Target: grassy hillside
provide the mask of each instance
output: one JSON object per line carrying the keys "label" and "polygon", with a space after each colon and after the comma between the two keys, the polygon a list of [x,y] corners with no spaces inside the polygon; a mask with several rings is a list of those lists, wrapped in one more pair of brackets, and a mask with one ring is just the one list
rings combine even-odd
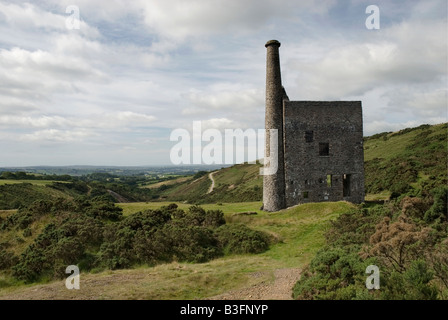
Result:
{"label": "grassy hillside", "polygon": [[83,181],[79,179],[73,179],[73,181],[40,180],[0,179],[0,210],[16,209],[28,206],[34,202],[40,200],[49,200],[59,198],[84,198],[93,199],[99,197],[106,198],[112,201],[147,201],[155,197],[149,188],[139,188],[137,184],[119,181]]}
{"label": "grassy hillside", "polygon": [[260,164],[240,164],[217,171],[212,175],[215,181],[215,186],[212,192],[208,193],[210,187],[212,182],[208,175],[204,175],[198,179],[190,180],[175,184],[164,184],[158,187],[162,189],[160,199],[164,201],[184,201],[187,203],[193,203],[202,204],[207,203],[230,202],[261,201],[262,197],[262,177],[259,173]]}
{"label": "grassy hillside", "polygon": [[[325,233],[326,243],[304,270],[300,279],[294,287],[294,297],[298,299],[334,300],[341,299],[427,300],[448,299],[448,197],[447,174],[448,137],[447,124],[433,126],[425,125],[415,128],[409,128],[393,133],[383,133],[365,138],[365,174],[366,188],[370,198],[386,197],[390,200],[382,205],[365,204],[353,212],[340,216]],[[368,265],[378,266],[381,277],[381,290],[366,290],[366,280],[365,271]]]}
{"label": "grassy hillside", "polygon": [[31,183],[21,183],[1,184],[6,180],[0,180],[0,210],[16,209],[21,206],[26,206],[31,204],[35,201],[45,199],[67,198],[71,197],[65,192],[48,187],[50,184],[45,181],[36,180]]}
{"label": "grassy hillside", "polygon": [[[394,132],[380,133],[364,139],[365,174],[366,200],[387,199],[392,195],[396,197],[411,190],[417,192],[426,192],[434,187],[447,183],[448,123],[437,125],[424,125],[414,128],[409,128]],[[200,178],[183,181],[173,181],[157,184],[161,191],[161,201],[184,201],[188,203],[209,203],[255,201],[262,201],[262,183],[263,177],[259,175],[260,164],[240,164],[217,171],[213,175],[215,182],[215,187],[212,193],[207,193],[212,183],[207,174]]]}
{"label": "grassy hillside", "polygon": [[388,192],[396,197],[404,193],[414,190],[415,194],[426,192],[435,187],[447,184],[448,124],[433,125],[423,125],[416,128],[410,128],[392,133],[383,133],[365,138],[364,150],[365,160],[365,183],[367,193],[374,194]]}
{"label": "grassy hillside", "polygon": [[[0,299],[203,299],[235,289],[264,282],[273,282],[275,270],[281,268],[301,268],[308,263],[325,241],[323,235],[327,222],[334,219],[343,213],[353,210],[355,206],[345,202],[308,204],[273,213],[262,212],[256,215],[233,215],[237,212],[258,211],[260,202],[249,204],[239,204],[241,208],[237,209],[238,204],[224,204],[220,206],[225,213],[226,223],[234,225],[243,224],[253,229],[269,233],[275,240],[268,250],[263,253],[256,254],[230,255],[199,264],[173,262],[150,267],[143,265],[134,269],[84,272],[81,269],[81,290],[67,290],[64,285],[64,279],[38,285],[28,285],[18,282],[5,273],[0,274]],[[154,208],[153,202],[148,204],[140,203],[141,209]],[[132,204],[120,204],[119,206],[128,207]]]}
{"label": "grassy hillside", "polygon": [[167,186],[176,184],[184,182],[193,179],[190,177],[181,177],[174,179],[150,184],[148,185],[144,185],[143,188],[154,189],[160,188],[160,187],[164,185]]}
{"label": "grassy hillside", "polygon": [[[391,202],[381,205],[368,203],[358,206],[344,202],[309,203],[273,213],[261,212],[262,178],[258,173],[260,165],[241,164],[213,172],[214,190],[209,192],[212,182],[207,172],[181,180],[172,180],[147,188],[137,189],[146,197],[157,195],[159,202],[140,202],[112,204],[103,195],[109,188],[131,199],[135,194],[135,189],[115,182],[99,182],[41,185],[25,183],[0,185],[0,300],[7,299],[202,299],[240,288],[274,282],[276,271],[286,268],[303,270],[302,278],[294,288],[294,297],[302,299],[441,298],[448,297],[447,204],[447,124],[432,126],[425,125],[392,133],[384,133],[365,138],[366,187],[371,198],[391,198]],[[228,244],[223,245],[223,235],[241,235],[241,225],[251,228],[246,235],[253,235],[253,230],[269,235],[270,246],[255,254],[230,252]],[[380,265],[382,274],[382,294],[365,293],[365,267],[370,264]],[[78,264],[82,270],[81,290],[65,290],[63,269],[69,264]],[[174,201],[179,205],[177,209],[153,211]],[[205,211],[195,208],[188,214],[191,204],[201,204]],[[226,225],[222,223],[216,210],[222,210]],[[28,279],[32,284],[25,284],[21,279]]]}

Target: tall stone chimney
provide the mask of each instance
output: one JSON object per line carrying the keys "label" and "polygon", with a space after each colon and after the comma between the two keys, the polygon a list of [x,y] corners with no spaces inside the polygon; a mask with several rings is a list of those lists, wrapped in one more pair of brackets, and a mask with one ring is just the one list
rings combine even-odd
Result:
{"label": "tall stone chimney", "polygon": [[263,209],[266,211],[278,211],[285,208],[284,152],[283,147],[283,89],[281,79],[279,52],[280,43],[276,40],[271,40],[266,43],[267,53],[266,86],[266,97],[265,128],[266,132],[265,139],[265,167],[267,163],[266,159],[269,157],[271,148],[270,143],[270,133],[269,129],[277,129],[278,135],[277,144],[278,142],[278,171],[274,174],[263,176]]}

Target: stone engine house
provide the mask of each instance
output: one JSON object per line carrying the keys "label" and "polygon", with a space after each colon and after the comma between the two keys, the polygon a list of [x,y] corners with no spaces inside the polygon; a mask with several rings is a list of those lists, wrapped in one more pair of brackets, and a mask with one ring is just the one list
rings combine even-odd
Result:
{"label": "stone engine house", "polygon": [[271,175],[263,175],[263,208],[267,211],[276,211],[299,204],[310,202],[335,201],[344,200],[355,203],[360,203],[364,201],[364,172],[362,108],[361,101],[290,101],[282,85],[281,78],[279,52],[280,42],[273,40],[266,42],[267,54],[266,103],[265,125],[266,133],[266,145],[265,155],[269,156],[270,150],[270,129],[277,129],[278,137],[278,148],[274,149],[278,154],[278,169],[276,173]]}

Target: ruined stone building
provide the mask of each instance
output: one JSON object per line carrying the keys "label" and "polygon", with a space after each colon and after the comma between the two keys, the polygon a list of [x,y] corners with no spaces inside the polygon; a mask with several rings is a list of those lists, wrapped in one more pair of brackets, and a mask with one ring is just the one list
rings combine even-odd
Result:
{"label": "ruined stone building", "polygon": [[278,169],[276,173],[271,175],[263,175],[263,208],[267,211],[276,211],[299,204],[310,202],[335,201],[345,200],[355,203],[360,203],[364,201],[364,168],[362,107],[360,101],[290,101],[282,85],[280,67],[279,50],[280,42],[273,40],[266,42],[267,53],[266,104],[265,126],[266,132],[266,145],[265,160],[271,151],[269,129],[277,129],[278,137]]}

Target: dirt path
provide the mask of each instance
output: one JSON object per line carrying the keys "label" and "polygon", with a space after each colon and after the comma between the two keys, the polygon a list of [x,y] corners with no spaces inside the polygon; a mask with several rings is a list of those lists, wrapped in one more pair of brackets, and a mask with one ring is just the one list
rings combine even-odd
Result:
{"label": "dirt path", "polygon": [[[114,271],[109,274],[104,273],[100,274],[91,274],[81,275],[80,284],[81,290],[68,290],[66,289],[64,280],[56,281],[52,283],[20,288],[11,292],[5,291],[0,291],[0,300],[97,300],[122,299],[127,300],[144,299],[155,300],[160,299],[158,292],[151,289],[154,284],[163,280],[157,271],[131,270],[118,270]],[[243,288],[232,290],[216,296],[204,298],[208,300],[291,300],[292,288],[300,276],[300,269],[296,268],[288,268],[286,269],[277,269],[273,271],[261,271],[252,273],[250,281],[253,284]],[[171,283],[165,287],[170,290]]]}
{"label": "dirt path", "polygon": [[213,174],[216,172],[211,172],[209,175],[209,177],[212,182],[212,183],[207,193],[208,194],[212,192],[214,188],[215,184],[215,179],[214,181]]}
{"label": "dirt path", "polygon": [[[274,270],[274,282],[267,281],[263,281],[254,285],[236,290],[233,290],[217,296],[211,297],[208,299],[215,300],[292,300],[292,289],[300,277],[300,269],[296,268],[286,268],[282,269],[278,269]],[[253,275],[256,276],[257,272]]]}

